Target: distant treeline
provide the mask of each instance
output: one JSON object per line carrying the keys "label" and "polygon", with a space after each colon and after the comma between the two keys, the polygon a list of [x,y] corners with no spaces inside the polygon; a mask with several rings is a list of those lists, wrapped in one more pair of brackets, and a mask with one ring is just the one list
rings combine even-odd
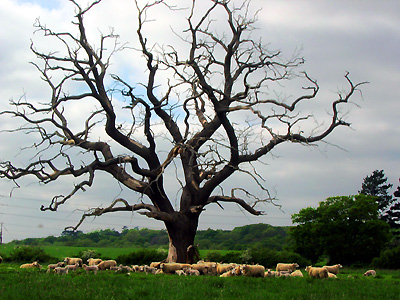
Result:
{"label": "distant treeline", "polygon": [[[43,246],[48,245],[52,245],[84,247],[123,247],[146,248],[168,248],[168,236],[166,230],[136,229],[127,229],[126,227],[120,232],[114,229],[99,230],[88,233],[84,233],[80,231],[73,232],[65,231],[59,237],[51,236],[44,238],[29,238],[22,240],[11,242],[17,245],[29,245],[33,246],[38,245]],[[196,237],[195,244],[199,244],[199,249],[226,250],[244,250],[253,247],[267,248],[279,251],[285,249],[288,243],[288,231],[289,227],[276,227],[266,224],[254,224],[235,228],[232,230],[215,230],[211,229],[203,230],[199,230]]]}

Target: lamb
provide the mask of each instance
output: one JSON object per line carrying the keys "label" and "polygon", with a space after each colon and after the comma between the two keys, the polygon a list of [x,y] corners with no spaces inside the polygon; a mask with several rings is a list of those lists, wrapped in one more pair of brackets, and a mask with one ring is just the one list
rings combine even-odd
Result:
{"label": "lamb", "polygon": [[297,270],[293,272],[289,275],[292,277],[304,277],[301,271],[299,270]]}
{"label": "lamb", "polygon": [[185,275],[186,277],[186,273],[182,270],[177,270],[176,269],[175,274],[180,275],[178,276]]}
{"label": "lamb", "polygon": [[104,270],[112,268],[110,267],[115,267],[117,264],[118,263],[114,260],[106,260],[101,262],[97,265],[99,270]]}
{"label": "lamb", "polygon": [[68,268],[66,267],[56,267],[54,270],[56,274],[65,275],[63,274],[68,274]]}
{"label": "lamb", "polygon": [[65,263],[63,262],[59,262],[56,264],[49,264],[48,266],[48,270],[45,272],[49,273],[57,267],[64,267],[65,265]]}
{"label": "lamb", "polygon": [[42,266],[36,261],[32,262],[34,263],[29,263],[23,264],[19,267],[21,268],[42,268]]}
{"label": "lamb", "polygon": [[337,265],[329,266],[324,266],[324,268],[326,268],[330,274],[331,273],[337,275],[339,273],[339,269],[343,267],[341,264],[335,264]]}
{"label": "lamb", "polygon": [[367,271],[362,275],[367,276],[371,276],[375,277],[376,275],[376,271],[374,270],[369,270]]}
{"label": "lamb", "polygon": [[76,271],[79,267],[79,263],[75,263],[74,265],[67,265],[64,267],[68,269],[68,271]]}
{"label": "lamb", "polygon": [[327,278],[328,276],[328,270],[325,268],[316,268],[318,267],[307,266],[305,270],[307,271],[310,277],[315,278]]}
{"label": "lamb", "polygon": [[98,266],[96,265],[88,266],[85,264],[82,265],[82,266],[86,272],[86,274],[89,274],[89,272],[93,272],[95,276],[96,274],[97,276]]}
{"label": "lamb", "polygon": [[265,273],[265,267],[261,265],[245,265],[242,267],[243,273],[243,275],[253,277],[264,277]]}
{"label": "lamb", "polygon": [[264,273],[264,277],[273,277],[280,276],[277,274],[279,273],[275,271],[271,271],[271,269],[266,269],[268,270]]}
{"label": "lamb", "polygon": [[90,258],[87,260],[89,266],[98,265],[101,261],[102,263],[102,259],[98,259]]}
{"label": "lamb", "polygon": [[68,265],[75,265],[77,263],[80,265],[78,266],[82,266],[83,263],[81,258],[74,258],[66,257],[64,260],[65,264]]}
{"label": "lamb", "polygon": [[283,271],[289,271],[291,273],[295,271],[299,266],[297,263],[278,263],[276,267],[276,271],[278,272]]}
{"label": "lamb", "polygon": [[190,268],[185,268],[184,271],[186,275],[193,276],[200,276],[200,272],[198,270],[192,269],[189,267]]}

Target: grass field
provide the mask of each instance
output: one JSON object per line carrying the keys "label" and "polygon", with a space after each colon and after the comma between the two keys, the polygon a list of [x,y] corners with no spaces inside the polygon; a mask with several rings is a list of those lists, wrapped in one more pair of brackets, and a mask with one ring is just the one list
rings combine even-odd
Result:
{"label": "grass field", "polygon": [[[112,271],[101,271],[96,276],[92,274],[87,275],[82,269],[67,275],[46,274],[44,270],[19,269],[19,265],[3,263],[0,267],[0,291],[1,299],[97,299],[176,299],[281,299],[398,299],[400,292],[400,271],[379,271],[376,278],[367,278],[362,276],[361,270],[343,270],[338,279],[328,280],[313,280],[307,277],[301,278],[250,278],[244,277],[222,278],[214,276],[187,277],[174,275],[146,275],[142,273],[124,274],[117,274]],[[347,278],[350,273],[355,278]]]}

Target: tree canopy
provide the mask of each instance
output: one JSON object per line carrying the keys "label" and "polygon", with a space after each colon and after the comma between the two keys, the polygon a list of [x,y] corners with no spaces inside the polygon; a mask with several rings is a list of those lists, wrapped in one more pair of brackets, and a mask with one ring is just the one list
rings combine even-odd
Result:
{"label": "tree canopy", "polygon": [[[387,183],[387,177],[385,177],[384,170],[376,170],[370,175],[365,177],[362,184],[362,189],[358,192],[367,195],[375,196],[378,203],[379,218],[383,220],[389,224],[393,228],[400,228],[400,204],[397,199],[392,196],[389,191],[393,186],[393,184]],[[392,194],[396,197],[397,191]]]}
{"label": "tree canopy", "polygon": [[378,218],[378,205],[375,197],[361,194],[353,196],[341,196],[328,198],[324,201],[320,202],[317,208],[310,207],[302,209],[296,214],[292,214],[292,222],[298,225],[290,229],[290,234],[294,241],[294,251],[315,262],[322,256],[327,256],[331,263],[351,264],[354,263],[370,263],[373,257],[379,256],[380,252],[390,239],[389,227],[388,224]]}
{"label": "tree canopy", "polygon": [[[137,19],[136,40],[131,44],[121,43],[120,37],[112,29],[94,38],[85,19],[101,5],[101,0],[94,1],[85,7],[74,0],[70,0],[75,10],[74,29],[54,31],[39,20],[35,25],[37,35],[41,34],[55,50],[47,51],[32,42],[31,49],[37,57],[37,61],[32,62],[47,85],[52,96],[35,102],[22,97],[17,101],[10,101],[13,109],[1,112],[2,117],[10,116],[24,121],[25,125],[9,130],[14,134],[20,131],[38,139],[28,148],[34,151],[33,159],[21,167],[17,161],[0,161],[0,176],[17,182],[21,177],[32,176],[42,183],[47,184],[73,176],[77,182],[68,192],[54,196],[41,210],[56,211],[77,193],[91,188],[98,172],[104,172],[133,193],[130,198],[110,199],[108,206],[93,207],[84,213],[79,223],[69,228],[76,230],[86,217],[102,215],[108,213],[137,211],[145,216],[164,222],[169,236],[169,250],[168,261],[191,261],[186,250],[193,245],[201,212],[210,204],[234,203],[252,215],[263,215],[260,204],[274,202],[257,170],[258,162],[275,148],[284,143],[311,145],[323,140],[337,128],[351,125],[345,118],[350,99],[363,83],[354,83],[347,72],[343,78],[347,86],[325,102],[328,113],[319,117],[308,111],[299,109],[302,103],[316,100],[320,89],[316,79],[300,69],[305,60],[297,54],[286,58],[280,51],[271,49],[266,42],[251,35],[256,31],[257,12],[251,14],[250,1],[190,1],[178,7],[161,0],[141,5],[138,1],[132,2],[132,14]],[[171,30],[171,39],[179,42],[161,45],[146,33],[155,9],[172,16],[185,11],[185,28]],[[144,77],[124,69],[119,75],[111,72],[114,59],[123,50],[144,72]],[[237,173],[248,176],[259,190],[255,192],[247,188],[248,181],[227,190],[220,186]],[[285,85],[293,79],[299,91],[286,93]],[[171,196],[166,192],[166,185],[177,187]],[[80,118],[74,118],[73,112],[79,109]],[[168,27],[160,23],[159,28]]]}

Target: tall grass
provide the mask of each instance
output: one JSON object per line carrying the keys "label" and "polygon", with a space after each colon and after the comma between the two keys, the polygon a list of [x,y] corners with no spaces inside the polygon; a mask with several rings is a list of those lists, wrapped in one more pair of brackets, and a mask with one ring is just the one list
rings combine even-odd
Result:
{"label": "tall grass", "polygon": [[47,274],[42,270],[34,270],[18,269],[15,265],[7,264],[0,264],[0,291],[1,299],[99,299],[172,299],[176,300],[185,299],[315,299],[397,299],[400,292],[400,280],[394,276],[400,272],[388,272],[376,278],[366,278],[355,272],[350,280],[345,273],[335,280],[313,280],[307,277],[301,278],[251,278],[243,277],[223,278],[211,276],[189,277],[173,275],[146,275],[142,273],[124,274],[117,274],[111,271],[101,271],[96,276],[92,274],[88,275],[82,270],[66,275]]}

